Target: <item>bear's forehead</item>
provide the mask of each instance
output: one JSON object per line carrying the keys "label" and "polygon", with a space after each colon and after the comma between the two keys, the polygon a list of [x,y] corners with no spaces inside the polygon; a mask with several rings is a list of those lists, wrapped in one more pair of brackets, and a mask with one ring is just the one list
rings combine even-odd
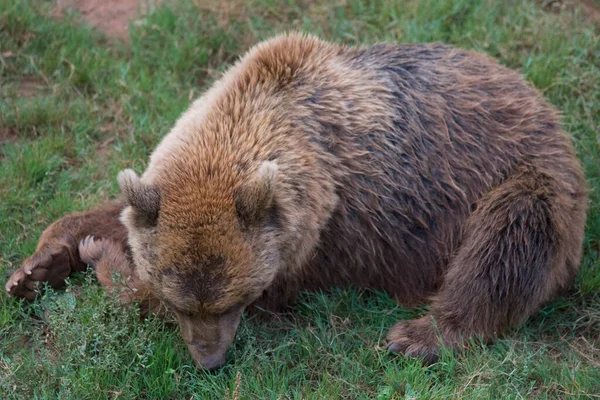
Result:
{"label": "bear's forehead", "polygon": [[231,257],[219,252],[212,252],[200,246],[200,250],[184,253],[155,271],[157,285],[155,287],[169,303],[179,310],[194,313],[204,311],[218,313],[240,302],[251,288],[253,283],[244,278],[250,267],[249,262],[252,257]]}
{"label": "bear's forehead", "polygon": [[183,269],[212,268],[220,262],[234,261],[247,253],[249,249],[242,233],[239,229],[239,225],[232,222],[230,218],[219,216],[207,221],[200,221],[196,220],[192,222],[183,220],[171,225],[166,221],[159,221],[157,232],[154,241],[157,245],[159,269],[174,268]]}

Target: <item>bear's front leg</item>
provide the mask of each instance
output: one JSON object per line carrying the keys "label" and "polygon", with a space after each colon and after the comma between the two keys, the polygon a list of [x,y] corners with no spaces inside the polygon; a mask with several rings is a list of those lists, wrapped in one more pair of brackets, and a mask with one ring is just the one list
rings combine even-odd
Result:
{"label": "bear's front leg", "polygon": [[6,283],[5,288],[9,295],[33,300],[40,292],[40,283],[45,282],[52,288],[58,288],[64,285],[64,281],[73,273],[85,270],[86,265],[80,258],[78,246],[80,241],[88,235],[93,235],[97,237],[105,237],[126,244],[127,234],[125,227],[119,222],[119,216],[124,206],[123,201],[117,200],[105,204],[91,211],[74,213],[68,215],[50,225],[42,234],[38,243],[35,253],[24,261],[22,267],[15,271]]}
{"label": "bear's front leg", "polygon": [[490,342],[509,329],[523,322],[545,303],[559,294],[570,284],[577,271],[581,256],[581,247],[586,206],[584,193],[572,193],[560,182],[547,175],[528,170],[515,176],[491,191],[478,202],[477,208],[465,224],[463,241],[450,264],[443,285],[432,304],[430,314],[421,318],[399,323],[391,329],[388,338],[390,350],[410,356],[422,357],[431,362],[437,358],[441,344],[457,350],[474,337]]}

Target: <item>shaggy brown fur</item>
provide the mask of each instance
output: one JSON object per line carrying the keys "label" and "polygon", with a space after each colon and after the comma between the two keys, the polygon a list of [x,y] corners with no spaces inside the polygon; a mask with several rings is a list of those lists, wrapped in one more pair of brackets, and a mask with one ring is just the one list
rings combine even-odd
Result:
{"label": "shaggy brown fur", "polygon": [[570,284],[580,263],[586,205],[585,181],[568,137],[560,128],[556,112],[518,75],[485,56],[440,44],[380,45],[367,48],[340,47],[309,37],[292,35],[275,38],[254,48],[183,115],[153,154],[147,170],[140,179],[132,170],[120,173],[119,182],[128,202],[121,218],[126,227],[139,281],[175,313],[197,364],[209,368],[221,365],[243,309],[250,304],[276,310],[291,303],[299,291],[347,285],[385,290],[407,307],[431,301],[431,313],[419,319],[401,322],[389,331],[389,349],[434,360],[441,342],[456,349],[473,336],[489,341],[523,321]]}

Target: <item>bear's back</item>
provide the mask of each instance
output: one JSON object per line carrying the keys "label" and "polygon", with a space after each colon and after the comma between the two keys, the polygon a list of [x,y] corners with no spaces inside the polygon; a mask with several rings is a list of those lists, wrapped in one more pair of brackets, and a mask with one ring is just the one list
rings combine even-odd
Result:
{"label": "bear's back", "polygon": [[[351,84],[342,81],[319,84],[310,100],[313,110],[311,127],[317,125],[323,129],[306,129],[319,152],[323,152],[326,168],[334,170],[339,199],[335,210],[321,234],[317,253],[303,273],[297,285],[307,288],[329,287],[333,284],[383,288],[406,304],[416,303],[437,290],[450,256],[460,243],[463,225],[481,196],[522,168],[535,168],[564,180],[567,189],[575,191],[582,185],[581,172],[568,139],[561,130],[555,112],[516,72],[506,69],[487,57],[438,44],[421,45],[383,45],[342,52],[337,61],[377,81],[372,85],[386,88],[373,91],[381,96],[369,99],[375,112],[365,107],[353,109],[354,104],[366,102],[353,90],[343,93]],[[342,107],[345,114],[357,120],[336,125],[331,114],[342,112],[334,107]],[[339,92],[335,97],[344,99],[336,104],[328,100],[328,90]]]}

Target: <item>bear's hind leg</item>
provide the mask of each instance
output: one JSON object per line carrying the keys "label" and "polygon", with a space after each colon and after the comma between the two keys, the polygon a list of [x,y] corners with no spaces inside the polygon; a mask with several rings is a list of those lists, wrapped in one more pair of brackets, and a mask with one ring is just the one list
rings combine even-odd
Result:
{"label": "bear's hind leg", "polygon": [[142,316],[146,316],[150,312],[164,319],[167,315],[167,311],[163,304],[153,295],[138,277],[134,265],[122,243],[109,239],[95,238],[89,235],[79,243],[79,253],[82,261],[94,268],[98,281],[108,293],[118,294],[120,303],[125,306],[129,305],[133,302],[139,302]]}
{"label": "bear's hind leg", "polygon": [[388,334],[388,347],[391,351],[424,358],[430,362],[437,358],[441,342],[448,348],[460,348],[471,338],[480,338],[487,343],[509,329],[521,323],[568,286],[576,273],[580,262],[586,206],[583,184],[581,190],[570,189],[548,175],[529,170],[516,175],[488,193],[478,202],[477,207],[465,225],[462,243],[451,261],[442,286],[432,303],[430,314],[418,319],[397,323]]}

